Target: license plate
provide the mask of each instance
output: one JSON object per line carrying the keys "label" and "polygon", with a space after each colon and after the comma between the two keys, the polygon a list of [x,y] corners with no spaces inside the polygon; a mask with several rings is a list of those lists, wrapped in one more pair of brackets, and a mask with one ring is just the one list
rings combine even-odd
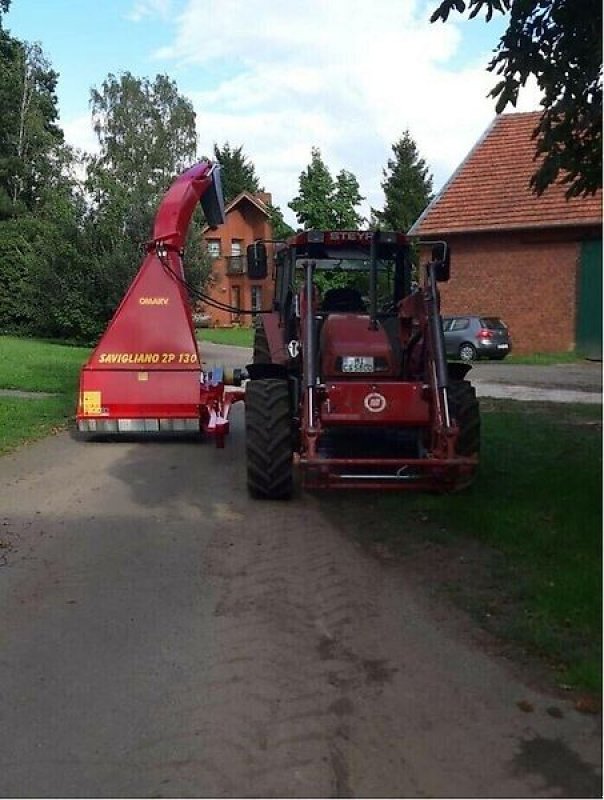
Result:
{"label": "license plate", "polygon": [[342,372],[359,373],[370,373],[374,371],[374,357],[356,356],[342,357]]}
{"label": "license plate", "polygon": [[498,349],[508,349],[509,345],[507,344],[501,344],[497,345]]}

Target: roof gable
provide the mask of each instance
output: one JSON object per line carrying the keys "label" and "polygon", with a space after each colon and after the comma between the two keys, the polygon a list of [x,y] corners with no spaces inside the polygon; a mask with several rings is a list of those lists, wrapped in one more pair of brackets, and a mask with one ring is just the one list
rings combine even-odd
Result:
{"label": "roof gable", "polygon": [[[236,208],[244,201],[251,203],[255,207],[265,216],[268,218],[270,217],[270,212],[268,208],[262,200],[249,192],[245,190],[241,192],[225,206],[225,217]],[[211,228],[206,224],[202,227],[202,232],[205,232]]]}
{"label": "roof gable", "polygon": [[540,112],[501,114],[492,123],[444,187],[410,229],[410,233],[416,235],[499,230],[590,225],[602,225],[602,192],[586,197],[565,198],[566,184],[557,183],[551,186],[538,198],[532,191],[528,183],[537,166],[534,159],[535,145],[532,134],[541,116]]}

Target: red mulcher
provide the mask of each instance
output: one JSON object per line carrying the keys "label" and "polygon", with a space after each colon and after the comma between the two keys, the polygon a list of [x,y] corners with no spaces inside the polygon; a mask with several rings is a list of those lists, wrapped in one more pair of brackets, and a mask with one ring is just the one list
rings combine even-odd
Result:
{"label": "red mulcher", "polygon": [[222,447],[228,428],[228,415],[232,402],[243,399],[243,390],[226,391],[222,370],[202,371],[184,276],[182,256],[187,229],[196,204],[200,202],[208,224],[213,228],[224,222],[224,209],[219,166],[203,160],[176,179],[161,202],[155,218],[152,240],[147,244],[147,255],[100,341],[82,370],[76,419],[78,430],[85,433],[202,432],[215,436],[217,445]]}

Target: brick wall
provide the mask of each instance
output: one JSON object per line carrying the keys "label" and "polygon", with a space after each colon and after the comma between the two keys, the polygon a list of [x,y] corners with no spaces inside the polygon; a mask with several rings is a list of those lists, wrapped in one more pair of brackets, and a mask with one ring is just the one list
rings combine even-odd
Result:
{"label": "brick wall", "polygon": [[514,353],[542,352],[559,352],[572,350],[575,344],[576,286],[580,246],[577,240],[569,240],[569,234],[519,233],[503,233],[462,235],[446,237],[451,247],[451,280],[441,285],[442,314],[467,313],[501,317],[510,328]]}

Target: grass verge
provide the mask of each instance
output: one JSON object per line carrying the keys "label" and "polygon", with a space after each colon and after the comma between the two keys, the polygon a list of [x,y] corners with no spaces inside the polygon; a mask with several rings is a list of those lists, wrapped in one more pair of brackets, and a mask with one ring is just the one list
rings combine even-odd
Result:
{"label": "grass verge", "polygon": [[90,352],[88,348],[66,346],[41,340],[27,339],[0,335],[0,388],[28,391],[50,392],[62,394],[75,391],[77,387],[77,380],[80,368]]}
{"label": "grass verge", "polygon": [[0,397],[0,454],[6,453],[27,442],[36,440],[64,427],[73,414],[74,398],[69,404],[63,396],[40,398],[24,398]]}
{"label": "grass verge", "polygon": [[[555,669],[558,682],[593,691],[601,691],[601,547],[602,513],[601,406],[543,404],[482,400],[483,451],[479,476],[471,490],[451,495],[370,493],[326,495],[319,498],[323,509],[367,545],[383,548],[403,558],[422,540],[436,542],[446,551],[439,581],[491,631],[537,655]],[[465,547],[475,568],[459,578],[458,560],[464,560]],[[476,569],[476,542],[481,543],[481,564]]]}
{"label": "grass verge", "polygon": [[562,352],[560,353],[550,353],[518,354],[511,353],[505,360],[505,364],[520,364],[548,366],[548,365],[581,363],[585,361],[583,357],[573,352]]}
{"label": "grass verge", "polygon": [[201,341],[206,341],[221,344],[244,347],[253,347],[254,332],[254,328],[216,328],[214,329],[208,328],[206,329],[198,329],[197,334],[197,338]]}
{"label": "grass verge", "polygon": [[56,429],[64,427],[74,412],[79,371],[89,352],[87,348],[73,347],[37,340],[5,336],[0,336],[0,389],[9,389],[35,393],[40,392],[53,393],[52,397],[0,397],[0,453],[8,452],[21,444],[44,436]]}

